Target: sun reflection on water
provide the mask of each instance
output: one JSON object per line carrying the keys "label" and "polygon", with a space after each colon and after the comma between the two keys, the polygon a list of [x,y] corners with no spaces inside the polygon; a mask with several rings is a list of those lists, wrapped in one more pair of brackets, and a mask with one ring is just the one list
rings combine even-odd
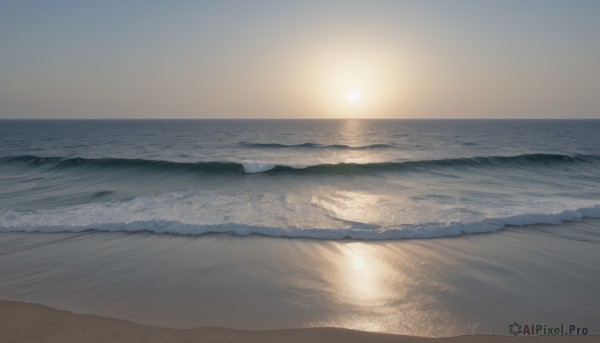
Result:
{"label": "sun reflection on water", "polygon": [[365,305],[375,305],[385,301],[386,293],[382,286],[381,279],[380,281],[382,265],[377,260],[369,259],[368,252],[359,244],[350,243],[344,247],[343,252],[345,260],[341,270],[341,277],[347,286],[346,295],[353,299],[357,303],[361,303]]}
{"label": "sun reflection on water", "polygon": [[448,291],[443,284],[432,279],[439,271],[437,267],[421,263],[425,260],[442,258],[437,252],[413,245],[407,246],[365,242],[335,242],[330,250],[326,250],[325,259],[328,262],[321,265],[329,283],[334,291],[332,295],[338,307],[346,309],[341,314],[331,317],[328,321],[319,323],[320,326],[331,326],[370,331],[430,336],[438,336],[442,333],[452,332],[455,319],[440,306],[438,295]]}
{"label": "sun reflection on water", "polygon": [[389,277],[393,271],[389,270],[389,266],[377,256],[377,251],[370,246],[359,242],[343,244],[340,249],[336,267],[335,281],[338,285],[338,301],[348,304],[355,308],[360,309],[359,314],[342,318],[341,326],[370,331],[385,331],[387,323],[381,319],[393,316],[392,309],[387,302],[399,296],[398,291],[390,288]]}

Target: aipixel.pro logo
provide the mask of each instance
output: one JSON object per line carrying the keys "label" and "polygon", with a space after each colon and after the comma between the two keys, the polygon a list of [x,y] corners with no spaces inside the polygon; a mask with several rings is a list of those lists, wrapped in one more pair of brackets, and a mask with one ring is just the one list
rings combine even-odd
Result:
{"label": "aipixel.pro logo", "polygon": [[575,335],[587,335],[589,331],[587,327],[579,327],[572,324],[568,325],[562,324],[555,326],[550,326],[542,324],[524,324],[515,322],[509,325],[509,333],[515,336],[521,335],[524,336],[552,336]]}

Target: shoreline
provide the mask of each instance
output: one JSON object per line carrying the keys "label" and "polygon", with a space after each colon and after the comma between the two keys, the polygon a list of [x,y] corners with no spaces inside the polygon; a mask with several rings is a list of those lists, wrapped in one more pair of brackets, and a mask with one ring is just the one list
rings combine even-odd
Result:
{"label": "shoreline", "polygon": [[383,333],[328,327],[270,330],[244,330],[210,327],[190,329],[176,329],[139,324],[123,320],[93,315],[78,314],[41,305],[18,301],[0,300],[0,336],[7,342],[65,342],[145,342],[150,343],[173,342],[283,342],[402,342],[406,343],[417,342],[459,343],[484,342],[492,343],[513,342],[553,342],[557,343],[577,341],[582,342],[598,341],[598,336],[538,336],[522,337],[487,335],[479,335],[433,338]]}
{"label": "shoreline", "polygon": [[408,240],[400,242],[351,242],[221,236],[185,237],[144,233],[96,233],[65,240],[66,234],[6,233],[0,235],[1,252],[15,252],[2,255],[0,267],[0,299],[47,305],[57,309],[154,326],[186,330],[202,327],[233,328],[244,330],[276,330],[290,328],[340,328],[423,337],[449,337],[465,335],[507,335],[510,323],[560,324],[566,323],[588,328],[590,335],[597,335],[598,300],[595,291],[600,283],[600,266],[592,262],[600,258],[597,239],[600,220],[585,220],[580,222],[511,229],[492,235],[471,235],[450,239]]}

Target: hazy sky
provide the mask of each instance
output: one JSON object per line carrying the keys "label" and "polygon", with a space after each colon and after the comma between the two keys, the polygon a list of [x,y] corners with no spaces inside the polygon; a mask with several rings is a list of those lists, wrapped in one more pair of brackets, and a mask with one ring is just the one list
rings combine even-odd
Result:
{"label": "hazy sky", "polygon": [[332,117],[455,118],[600,118],[600,1],[503,0],[499,1],[322,1],[126,1],[58,1],[0,0],[0,118],[321,118]]}

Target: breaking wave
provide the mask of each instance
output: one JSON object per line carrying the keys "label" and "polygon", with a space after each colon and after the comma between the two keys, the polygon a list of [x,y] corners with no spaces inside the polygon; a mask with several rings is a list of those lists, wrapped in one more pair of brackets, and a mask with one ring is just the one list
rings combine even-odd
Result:
{"label": "breaking wave", "polygon": [[7,165],[18,165],[31,168],[43,168],[47,170],[70,170],[77,169],[90,170],[125,169],[129,168],[150,171],[198,172],[211,174],[234,173],[260,173],[264,172],[275,173],[335,174],[362,174],[378,172],[426,171],[431,169],[450,168],[523,168],[544,166],[545,167],[562,166],[566,164],[600,164],[600,155],[576,155],[572,156],[555,154],[525,154],[513,156],[486,156],[480,157],[394,162],[364,163],[366,164],[349,163],[304,165],[300,162],[296,164],[285,164],[254,162],[177,162],[162,160],[134,159],[124,158],[102,158],[96,159],[90,158],[42,157],[30,155],[11,156],[0,158],[0,166]]}
{"label": "breaking wave", "polygon": [[[596,206],[567,210],[557,213],[528,213],[496,218],[486,218],[471,222],[434,223],[403,225],[398,227],[386,228],[364,223],[344,228],[325,228],[275,227],[251,225],[240,223],[207,224],[195,223],[187,223],[171,220],[136,220],[128,222],[110,222],[81,225],[37,225],[30,223],[21,226],[18,221],[31,214],[12,210],[5,210],[0,216],[12,218],[13,225],[0,224],[0,232],[86,232],[91,231],[114,232],[149,232],[153,233],[196,236],[214,233],[219,234],[231,234],[239,236],[257,235],[273,237],[322,239],[333,240],[341,239],[376,240],[415,239],[450,237],[499,231],[509,226],[522,226],[540,224],[559,224],[565,221],[573,221],[585,218],[600,218],[600,204]],[[54,217],[61,214],[53,213]]]}
{"label": "breaking wave", "polygon": [[279,149],[319,149],[342,150],[360,150],[383,149],[387,149],[394,148],[394,146],[387,144],[374,144],[362,146],[352,146],[341,144],[326,145],[314,143],[287,144],[273,143],[263,143],[243,142],[238,143],[242,146],[250,148]]}

